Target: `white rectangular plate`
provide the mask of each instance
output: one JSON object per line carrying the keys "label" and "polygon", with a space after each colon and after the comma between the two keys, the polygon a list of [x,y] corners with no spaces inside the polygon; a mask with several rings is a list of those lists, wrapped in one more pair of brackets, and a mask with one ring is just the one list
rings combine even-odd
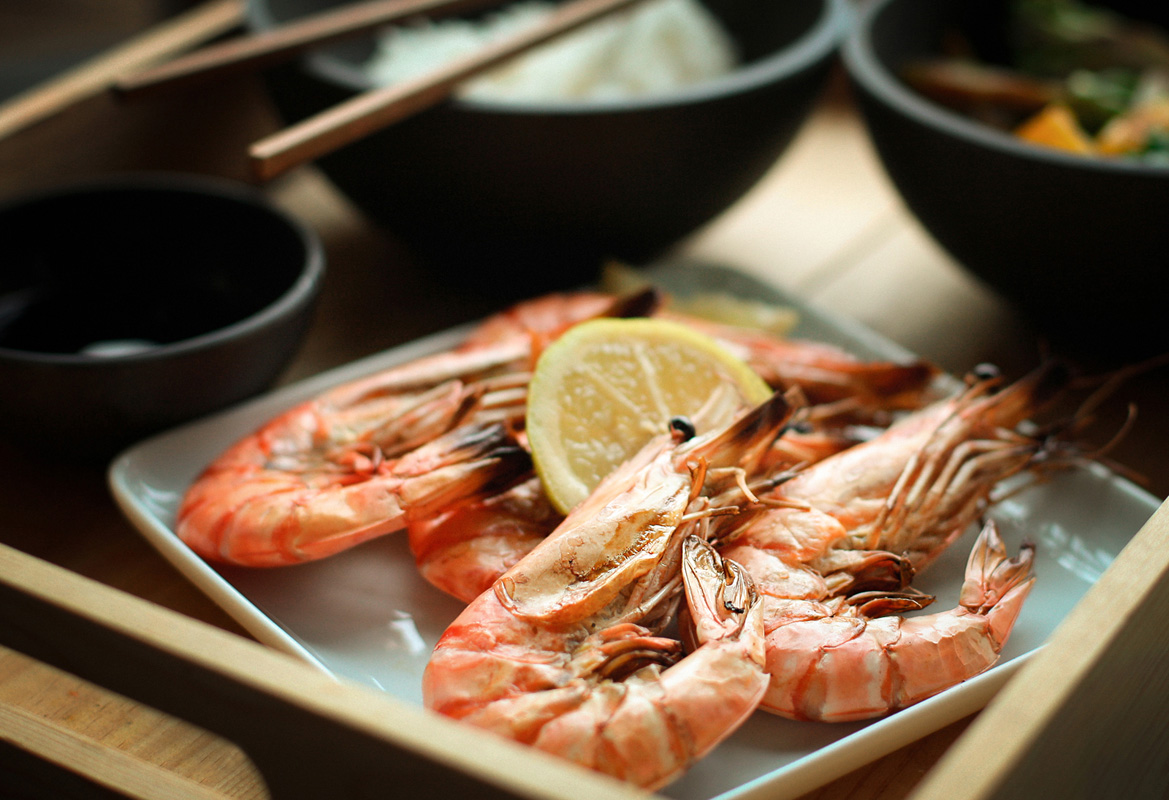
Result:
{"label": "white rectangular plate", "polygon": [[[130,520],[169,561],[260,641],[304,658],[335,675],[384,690],[404,700],[420,704],[420,678],[432,647],[461,606],[418,578],[404,536],[388,536],[323,561],[283,568],[253,570],[209,565],[182,544],[172,531],[175,510],[188,484],[224,448],[291,404],[338,383],[447,346],[459,338],[461,332],[448,332],[356,362],[143,442],[116,458],[108,474],[113,494]],[[1044,640],[1159,505],[1156,498],[1095,464],[1063,474],[1047,484],[1028,489],[994,510],[1012,551],[1024,537],[1036,542],[1038,580],[999,664],[986,673],[918,705],[881,720],[846,724],[797,723],[759,712],[741,730],[661,794],[674,798],[791,798],[811,790],[981,708],[1008,677]],[[830,318],[774,289],[734,272],[699,265],[668,265],[651,274],[660,285],[679,294],[714,289],[795,306],[802,315],[798,335],[834,342],[866,357],[907,358],[908,352],[849,321]],[[937,610],[955,605],[972,532],[953,546],[915,585],[938,596]]]}

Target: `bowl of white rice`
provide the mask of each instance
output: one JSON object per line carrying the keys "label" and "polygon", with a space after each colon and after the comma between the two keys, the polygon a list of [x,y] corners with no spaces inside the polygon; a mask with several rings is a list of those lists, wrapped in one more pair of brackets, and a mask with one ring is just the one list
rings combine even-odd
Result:
{"label": "bowl of white rice", "polygon": [[[780,158],[821,91],[849,19],[849,0],[648,0],[633,9],[610,16],[534,50],[464,84],[450,100],[322,157],[316,164],[343,194],[426,264],[477,290],[519,295],[589,282],[606,262],[647,263],[731,206]],[[407,20],[368,36],[333,45],[267,74],[276,107],[289,122],[308,117],[363,91],[409,79],[458,58],[489,41],[539,22],[559,0],[516,0],[457,17]],[[338,4],[342,0],[249,0],[250,27],[261,31]]]}

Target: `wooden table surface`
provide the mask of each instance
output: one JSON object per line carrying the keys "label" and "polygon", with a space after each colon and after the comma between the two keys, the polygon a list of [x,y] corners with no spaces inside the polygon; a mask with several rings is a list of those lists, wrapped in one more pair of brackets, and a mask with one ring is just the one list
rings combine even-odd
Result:
{"label": "wooden table surface", "polygon": [[[679,247],[679,254],[731,265],[792,292],[834,314],[849,316],[953,372],[982,362],[993,362],[1016,375],[1039,361],[1043,341],[1004,302],[975,281],[933,243],[901,205],[871,149],[839,73],[790,150],[748,196]],[[321,307],[306,344],[282,380],[291,381],[485,314],[492,306],[425,274],[388,235],[371,225],[312,168],[304,168],[268,187],[277,201],[312,224],[327,243],[329,266]],[[188,616],[246,636],[235,623],[156,554],[117,511],[105,486],[105,467],[19,451],[0,440],[0,542]],[[7,650],[0,649],[0,734],[13,719],[42,720],[51,737],[89,742],[118,751],[126,764],[164,770],[191,796],[266,797],[266,792],[244,755],[221,739]],[[0,198],[74,174],[124,167],[118,132],[129,128],[124,113],[98,101],[0,144]],[[1101,416],[1119,418],[1129,400],[1139,407],[1137,430],[1114,450],[1116,460],[1146,479],[1148,489],[1161,498],[1169,491],[1169,465],[1162,456],[1169,439],[1165,374],[1157,372],[1134,378]],[[804,800],[894,800],[905,797],[968,724],[963,720],[808,794]],[[217,106],[238,111],[231,135],[209,135],[204,147],[166,138],[151,141],[165,156],[147,166],[202,165],[273,122],[254,86],[245,86],[237,103]],[[61,796],[36,793],[38,767],[8,748],[0,751],[0,795]],[[106,796],[97,788],[81,783],[75,796]],[[1093,367],[1100,357],[1071,353]],[[76,136],[81,129],[94,134],[84,146]],[[100,123],[120,114],[110,133]],[[137,144],[133,155],[140,160],[149,149]]]}

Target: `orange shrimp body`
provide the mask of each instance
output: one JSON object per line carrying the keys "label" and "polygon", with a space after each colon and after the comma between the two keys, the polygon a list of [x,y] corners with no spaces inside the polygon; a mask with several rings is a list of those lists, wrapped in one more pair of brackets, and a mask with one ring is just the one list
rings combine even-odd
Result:
{"label": "orange shrimp body", "polygon": [[763,707],[775,713],[797,720],[850,721],[873,717],[912,705],[982,672],[994,664],[1007,640],[1034,580],[1030,573],[1033,551],[1027,546],[1016,559],[1008,559],[993,523],[987,523],[971,554],[958,607],[941,613],[913,617],[891,616],[870,618],[842,598],[827,602],[789,600],[767,618],[767,664],[771,680]]}
{"label": "orange shrimp body", "polygon": [[524,469],[524,457],[506,429],[522,425],[529,371],[540,346],[577,321],[603,314],[641,314],[651,309],[656,297],[648,293],[617,301],[601,294],[554,294],[523,303],[481,323],[458,348],[405,363],[340,386],[283,413],[226,450],[194,482],[179,505],[175,527],[180,538],[205,558],[251,566],[277,566],[325,557],[404,526],[411,506],[416,517],[435,512],[445,503],[482,492],[485,486],[504,487]]}
{"label": "orange shrimp body", "polygon": [[[741,453],[760,451],[748,442],[776,436],[790,410],[778,395],[728,432],[683,443],[661,436],[613,473],[550,534],[463,611],[441,638],[423,676],[424,702],[430,708],[650,789],[666,784],[721,741],[754,711],[767,682],[763,667],[761,606],[747,574],[737,565],[722,559],[704,541],[710,505],[707,480],[723,467],[736,467]],[[662,634],[684,594],[696,647],[683,657],[681,642]]]}
{"label": "orange shrimp body", "polygon": [[775,507],[744,518],[727,544],[738,542],[770,547],[781,556],[788,545],[801,563],[832,548],[889,551],[905,555],[919,571],[980,516],[994,488],[1007,478],[1042,463],[1045,468],[1059,466],[1058,460],[1049,459],[1048,442],[1019,433],[1015,427],[1063,392],[1071,376],[1060,364],[1042,367],[1011,386],[1002,388],[998,376],[973,381],[964,391],[908,415],[877,436],[817,462],[772,490],[764,499]]}
{"label": "orange shrimp body", "polygon": [[528,455],[516,446],[504,425],[494,424],[460,426],[395,460],[381,458],[362,447],[336,448],[309,469],[290,469],[273,451],[264,449],[260,434],[235,446],[215,463],[187,493],[177,515],[176,530],[180,538],[206,559],[251,566],[275,566],[319,559],[403,527],[409,508],[420,514],[460,496],[506,480],[528,468]]}
{"label": "orange shrimp body", "polygon": [[428,582],[460,600],[469,602],[490,588],[494,582],[548,535],[564,518],[547,499],[539,478],[533,476],[493,496],[472,495],[432,516],[419,516],[408,521],[409,543],[420,573]]}
{"label": "orange shrimp body", "polygon": [[[998,653],[1025,594],[1021,589],[999,612],[979,604],[990,620],[967,619],[969,610],[903,621],[897,614],[922,608],[933,600],[909,587],[913,574],[926,566],[981,515],[1000,481],[1029,468],[1058,466],[1044,442],[1024,436],[1013,428],[1066,385],[1067,373],[1051,365],[996,393],[997,379],[979,380],[958,395],[910,415],[875,438],[823,460],[761,496],[762,504],[730,521],[718,535],[721,555],[745,565],[765,599],[768,663],[772,683],[762,706],[775,712],[803,719],[854,719],[883,713],[941,689],[929,678],[919,686],[906,676],[895,693],[888,693],[888,661],[895,660],[903,676],[925,675],[926,666],[906,664],[907,655],[943,661],[951,685],[990,666],[986,653]],[[850,645],[869,655],[846,659],[841,644],[871,630],[869,643]],[[804,664],[808,658],[817,662],[815,681],[792,678],[793,664]],[[889,704],[829,702],[825,698],[843,696],[887,697]],[[996,578],[985,591],[997,597],[1007,591]],[[962,636],[951,635],[955,617],[963,619]],[[999,551],[980,540],[980,552]]]}
{"label": "orange shrimp body", "polygon": [[763,331],[717,323],[664,311],[663,316],[670,316],[710,335],[749,364],[773,388],[780,391],[799,386],[810,405],[843,404],[864,417],[878,411],[917,409],[932,398],[934,380],[940,373],[937,367],[923,360],[914,360],[903,363],[881,360],[864,360],[834,345],[804,338],[776,336]]}

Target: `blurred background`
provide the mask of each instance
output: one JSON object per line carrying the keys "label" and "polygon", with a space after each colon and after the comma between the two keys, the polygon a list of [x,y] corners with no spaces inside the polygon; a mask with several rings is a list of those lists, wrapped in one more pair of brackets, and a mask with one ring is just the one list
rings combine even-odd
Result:
{"label": "blurred background", "polygon": [[147,28],[152,24],[192,5],[182,0],[5,0],[0,6],[0,100],[8,99],[40,81],[50,78],[64,70]]}
{"label": "blurred background", "polygon": [[[30,125],[0,126],[0,200],[34,189],[101,174],[138,170],[174,170],[239,179],[250,177],[242,154],[248,142],[275,129],[275,118],[257,78],[217,85],[212,91],[198,90],[136,103],[123,103],[101,92],[69,104],[66,112],[50,115]],[[200,3],[177,0],[6,0],[0,4],[0,102],[22,100],[26,91],[65,76],[70,68],[134,41],[136,36]]]}

